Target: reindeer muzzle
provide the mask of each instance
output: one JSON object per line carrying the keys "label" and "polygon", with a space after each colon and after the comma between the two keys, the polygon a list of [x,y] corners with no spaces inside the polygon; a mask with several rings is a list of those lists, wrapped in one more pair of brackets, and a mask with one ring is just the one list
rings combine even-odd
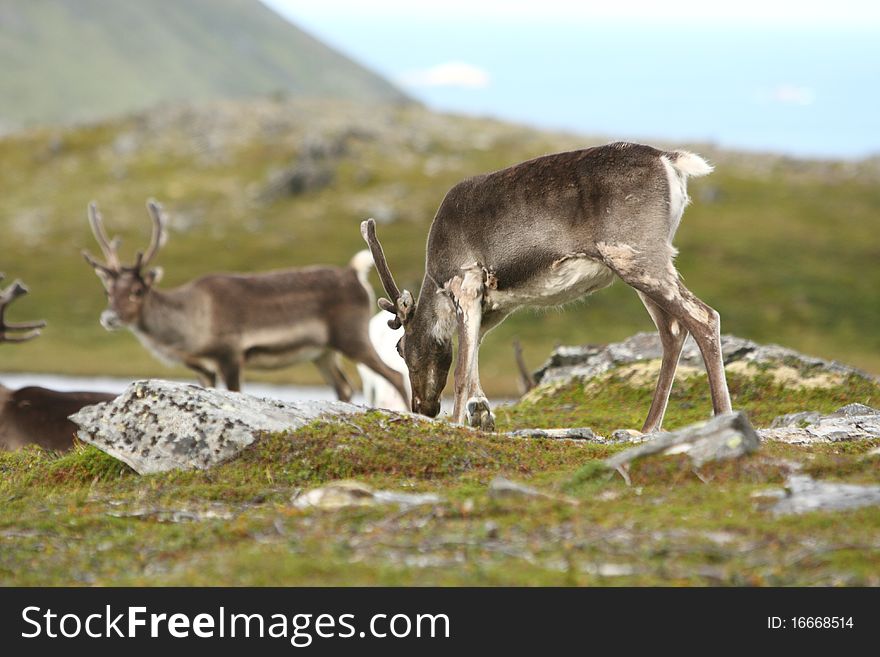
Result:
{"label": "reindeer muzzle", "polygon": [[108,309],[108,310],[103,311],[100,317],[100,325],[108,331],[113,331],[123,329],[124,325],[117,314],[113,311]]}

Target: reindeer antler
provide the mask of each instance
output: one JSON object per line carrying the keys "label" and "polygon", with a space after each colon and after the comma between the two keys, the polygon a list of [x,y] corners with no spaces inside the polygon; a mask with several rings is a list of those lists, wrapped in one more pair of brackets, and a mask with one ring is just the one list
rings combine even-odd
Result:
{"label": "reindeer antler", "polygon": [[360,223],[361,234],[368,245],[373,256],[377,272],[385,290],[390,299],[380,298],[377,305],[382,309],[395,314],[395,319],[389,320],[388,324],[392,329],[396,329],[406,322],[414,306],[412,294],[407,290],[400,291],[394,280],[393,276],[387,263],[382,246],[377,237],[374,219],[370,218]]}
{"label": "reindeer antler", "polygon": [[[9,324],[5,320],[5,313],[8,305],[17,298],[28,293],[28,289],[18,279],[0,292],[0,342],[24,342],[40,336],[40,329],[46,326],[46,321],[39,321]],[[16,332],[18,331],[27,331],[21,335],[9,335],[8,332]],[[4,279],[4,274],[0,274],[0,281]]]}
{"label": "reindeer antler", "polygon": [[149,246],[143,257],[139,259],[140,266],[147,266],[154,259],[158,252],[164,245],[167,239],[167,233],[166,229],[167,221],[166,216],[162,207],[155,199],[150,199],[147,203],[147,208],[152,220],[152,228],[151,241]]}
{"label": "reindeer antler", "polygon": [[[118,274],[123,268],[118,255],[118,249],[121,239],[115,236],[111,241],[107,236],[102,217],[94,201],[89,204],[89,220],[92,231],[106,259],[106,264],[100,262],[87,251],[82,252],[85,259],[92,267],[106,274]],[[150,243],[146,252],[138,252],[132,269],[138,271],[147,266],[155,257],[167,239],[165,215],[160,204],[151,198],[146,204],[152,220],[152,233]]]}
{"label": "reindeer antler", "polygon": [[105,257],[106,264],[102,264],[84,249],[82,253],[86,260],[93,268],[101,270],[107,273],[118,273],[121,269],[121,264],[118,257],[118,248],[121,242],[120,238],[116,237],[110,240],[107,236],[102,217],[94,200],[88,205],[89,222],[94,236]]}

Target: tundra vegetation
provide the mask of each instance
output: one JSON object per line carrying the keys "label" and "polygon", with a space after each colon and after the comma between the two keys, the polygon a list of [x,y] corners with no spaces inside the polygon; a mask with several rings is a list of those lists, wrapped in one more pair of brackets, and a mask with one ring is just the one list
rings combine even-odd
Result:
{"label": "tundra vegetation", "polygon": [[[0,584],[178,585],[183,584],[880,585],[880,517],[876,507],[778,516],[771,511],[775,493],[793,473],[825,481],[873,484],[880,474],[880,438],[809,445],[765,441],[754,454],[695,467],[684,455],[654,457],[632,465],[628,483],[598,463],[627,445],[547,439],[521,439],[376,412],[314,424],[291,433],[266,435],[235,459],[211,469],[139,476],[117,460],[86,444],[62,454],[34,447],[0,454]],[[50,320],[41,340],[2,351],[3,369],[152,376],[187,375],[157,366],[130,335],[110,336],[96,322],[104,302],[77,251],[90,243],[81,212],[91,197],[99,198],[130,246],[143,243],[142,200],[153,195],[167,200],[174,236],[163,256],[171,286],[206,272],[345,262],[362,244],[357,223],[367,215],[377,218],[400,285],[415,289],[423,268],[425,230],[445,190],[463,177],[549,152],[584,146],[584,137],[541,133],[487,120],[436,115],[416,107],[365,111],[361,106],[264,101],[200,109],[172,108],[91,126],[30,132],[0,140],[0,166],[10,181],[0,203],[0,228],[16,242],[2,267],[28,281],[35,294],[21,301],[20,315]],[[691,287],[719,310],[724,330],[879,371],[878,162],[826,163],[724,153],[690,145],[717,165],[716,174],[690,185],[694,200],[678,233],[679,268]],[[520,337],[528,365],[537,365],[556,343],[606,342],[652,327],[639,301],[622,285],[559,313],[515,315],[487,338],[480,368],[489,395],[512,395],[518,385],[510,338]],[[640,426],[651,398],[657,361],[537,387],[517,403],[497,408],[497,428],[588,426],[601,435]],[[860,375],[784,377],[756,365],[728,371],[732,404],[760,428],[783,414],[810,410],[828,413],[853,402],[880,408],[880,384]],[[297,503],[309,490],[340,480],[355,480],[376,490],[436,494],[441,500],[412,506],[365,504],[330,510]],[[671,430],[706,418],[710,404],[705,372],[683,367],[676,378],[664,425]],[[272,373],[270,380],[312,382],[308,368]],[[497,486],[499,476],[525,486]]]}

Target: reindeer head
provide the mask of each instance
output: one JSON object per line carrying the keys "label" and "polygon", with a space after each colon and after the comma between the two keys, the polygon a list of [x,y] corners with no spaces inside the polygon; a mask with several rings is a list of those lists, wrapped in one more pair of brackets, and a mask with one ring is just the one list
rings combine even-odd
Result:
{"label": "reindeer head", "polygon": [[[40,336],[40,329],[46,325],[45,321],[40,321],[10,324],[5,321],[5,315],[7,308],[15,299],[28,293],[27,288],[18,279],[6,288],[0,291],[0,342],[24,342]],[[0,272],[0,282],[4,279],[4,275]],[[18,335],[10,334],[16,332],[24,332]]]}
{"label": "reindeer head", "polygon": [[398,343],[397,350],[407,365],[412,391],[411,407],[413,411],[433,418],[440,412],[440,396],[445,386],[452,359],[451,343],[437,339],[434,334],[432,318],[427,310],[418,309],[412,294],[407,290],[400,291],[395,282],[389,268],[381,245],[377,238],[374,219],[369,219],[361,223],[361,233],[370,248],[379,275],[389,299],[380,298],[377,305],[395,316],[387,322],[392,329],[404,327],[404,334]]}
{"label": "reindeer head", "polygon": [[117,237],[109,240],[95,201],[89,204],[89,219],[92,231],[105,257],[105,263],[101,263],[87,252],[83,250],[83,256],[92,267],[104,285],[108,300],[108,307],[102,314],[100,320],[103,327],[109,331],[137,325],[140,319],[144,302],[152,288],[161,279],[162,273],[161,268],[148,269],[148,265],[155,257],[167,238],[164,214],[160,205],[153,199],[146,204],[153,223],[151,242],[146,252],[138,252],[133,266],[123,266],[119,261],[118,250],[121,240]]}

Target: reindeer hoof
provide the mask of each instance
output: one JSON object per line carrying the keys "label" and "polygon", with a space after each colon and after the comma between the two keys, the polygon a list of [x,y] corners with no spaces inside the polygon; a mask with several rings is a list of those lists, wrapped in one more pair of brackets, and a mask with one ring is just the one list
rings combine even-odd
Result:
{"label": "reindeer hoof", "polygon": [[484,431],[495,431],[495,417],[490,408],[488,400],[484,397],[473,397],[468,400],[466,407],[467,411],[467,421],[468,425],[474,428],[478,428]]}

